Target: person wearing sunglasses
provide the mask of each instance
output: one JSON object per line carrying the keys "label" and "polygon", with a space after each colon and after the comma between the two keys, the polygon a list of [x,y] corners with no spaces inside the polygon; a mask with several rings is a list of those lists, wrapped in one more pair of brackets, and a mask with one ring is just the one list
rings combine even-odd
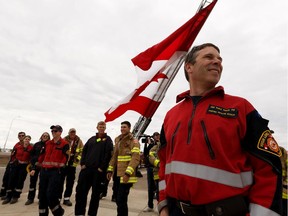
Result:
{"label": "person wearing sunglasses", "polygon": [[19,140],[14,146],[10,156],[9,161],[6,167],[2,180],[2,184],[0,194],[1,200],[5,200],[6,198],[6,193],[8,185],[9,177],[10,167],[12,162],[14,161],[15,157],[15,150],[19,145],[23,145],[23,141],[26,134],[24,133],[26,132],[19,132],[18,134],[18,138]]}
{"label": "person wearing sunglasses", "polygon": [[30,153],[33,147],[30,143],[31,139],[31,136],[27,135],[26,135],[23,140],[23,144],[19,145],[18,145],[13,149],[14,153],[13,154],[13,159],[10,164],[9,178],[8,183],[6,199],[1,203],[4,204],[8,204],[6,203],[14,204],[17,202],[21,195],[25,180],[26,180],[27,174],[26,168],[30,161],[31,157]]}
{"label": "person wearing sunglasses", "polygon": [[41,153],[39,157],[37,165],[42,167],[40,173],[39,196],[39,216],[45,216],[49,215],[49,207],[53,215],[58,216],[64,215],[65,210],[61,207],[59,199],[59,190],[61,182],[61,170],[65,165],[67,161],[69,154],[69,143],[62,138],[61,139],[61,135],[63,130],[60,125],[53,125],[50,127],[52,135],[52,140],[47,141],[45,147]]}

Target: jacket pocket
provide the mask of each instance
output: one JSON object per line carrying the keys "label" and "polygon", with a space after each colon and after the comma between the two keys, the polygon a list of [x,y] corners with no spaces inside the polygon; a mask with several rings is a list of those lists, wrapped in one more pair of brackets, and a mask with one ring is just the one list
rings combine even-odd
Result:
{"label": "jacket pocket", "polygon": [[209,139],[205,124],[204,120],[202,120],[200,121],[202,129],[204,136],[205,141],[210,155],[210,158],[213,160],[215,160],[215,154],[211,145],[211,143]]}
{"label": "jacket pocket", "polygon": [[171,142],[171,156],[173,154],[174,150],[175,141],[175,137],[177,133],[180,126],[180,122],[179,122],[176,127],[176,128],[173,133],[172,135]]}

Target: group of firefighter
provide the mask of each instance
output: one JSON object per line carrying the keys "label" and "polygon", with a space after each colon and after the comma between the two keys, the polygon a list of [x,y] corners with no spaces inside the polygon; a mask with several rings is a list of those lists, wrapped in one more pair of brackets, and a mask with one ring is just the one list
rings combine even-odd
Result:
{"label": "group of firefighter", "polygon": [[[99,200],[107,195],[108,184],[113,175],[113,190],[112,201],[116,202],[118,215],[128,215],[128,204],[127,204],[129,192],[133,184],[137,182],[137,170],[140,160],[140,144],[130,131],[131,127],[131,123],[127,121],[121,122],[121,134],[115,138],[115,145],[113,148],[113,141],[105,132],[106,126],[105,122],[101,121],[96,126],[97,131],[96,135],[91,137],[84,145],[82,141],[76,134],[76,128],[71,128],[66,136],[62,140],[61,135],[63,128],[59,125],[54,125],[50,126],[52,138],[48,132],[43,133],[37,143],[31,144],[31,136],[27,135],[23,132],[18,133],[19,142],[16,143],[12,149],[9,161],[6,167],[2,182],[1,193],[2,204],[13,204],[17,202],[20,197],[27,174],[31,175],[28,195],[25,205],[29,205],[33,203],[36,195],[37,181],[39,176],[39,190],[38,194],[39,204],[39,215],[48,215],[50,209],[53,215],[64,215],[64,211],[60,203],[63,198],[63,205],[69,206],[73,205],[70,199],[73,192],[73,188],[76,174],[76,166],[81,166],[76,189],[75,204],[75,215],[85,215],[88,191],[92,188],[90,203],[88,211],[88,215],[97,215],[99,204]],[[160,144],[159,139],[155,142],[152,138],[154,147],[148,152],[146,164],[149,160],[155,167],[154,184],[158,184],[158,173],[159,161],[157,154]],[[152,142],[149,141],[149,145],[152,146]],[[158,138],[161,134],[157,133]]]}

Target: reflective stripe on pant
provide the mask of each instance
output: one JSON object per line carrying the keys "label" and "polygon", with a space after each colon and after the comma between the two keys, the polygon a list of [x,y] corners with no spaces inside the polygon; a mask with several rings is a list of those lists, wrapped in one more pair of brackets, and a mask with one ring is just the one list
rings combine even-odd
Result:
{"label": "reflective stripe on pant", "polygon": [[26,168],[27,164],[17,164],[19,165],[14,165],[10,167],[9,178],[7,190],[7,197],[11,199],[12,197],[17,198],[19,198],[22,191],[27,174]]}
{"label": "reflective stripe on pant", "polygon": [[42,208],[40,209],[39,207],[39,216],[48,216],[49,215],[49,211],[48,207],[43,209]]}
{"label": "reflective stripe on pant", "polygon": [[39,174],[40,170],[38,169],[36,169],[34,175],[32,176],[30,176],[30,183],[29,188],[28,199],[30,200],[34,200],[36,192],[36,187]]}
{"label": "reflective stripe on pant", "polygon": [[6,196],[6,192],[8,185],[9,177],[10,167],[9,163],[8,163],[5,170],[2,180],[2,183],[0,195],[1,197],[4,196],[2,197]]}

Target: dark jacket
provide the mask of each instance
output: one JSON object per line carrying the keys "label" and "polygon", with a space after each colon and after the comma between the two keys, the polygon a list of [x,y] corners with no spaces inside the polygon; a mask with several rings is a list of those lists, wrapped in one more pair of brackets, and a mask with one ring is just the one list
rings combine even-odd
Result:
{"label": "dark jacket", "polygon": [[38,142],[33,145],[33,148],[31,152],[31,162],[30,160],[31,165],[31,169],[34,170],[36,169],[36,165],[35,165],[38,160],[39,154],[40,156],[41,151],[44,151],[45,146],[45,142],[41,141]]}
{"label": "dark jacket", "polygon": [[113,148],[113,143],[111,138],[106,133],[105,135],[100,137],[98,133],[97,132],[96,136],[92,136],[86,143],[84,146],[82,154],[81,163],[80,161],[81,166],[85,165],[87,167],[99,168],[106,171],[110,160],[112,156]]}

